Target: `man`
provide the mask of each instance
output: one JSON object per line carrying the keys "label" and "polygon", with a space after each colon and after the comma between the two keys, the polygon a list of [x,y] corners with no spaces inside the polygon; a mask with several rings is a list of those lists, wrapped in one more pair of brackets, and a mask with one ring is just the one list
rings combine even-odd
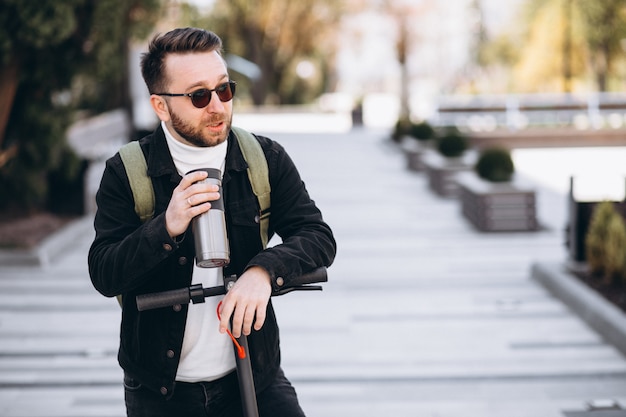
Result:
{"label": "man", "polygon": [[[123,302],[119,362],[124,371],[125,398],[128,416],[241,416],[241,410],[232,341],[225,333],[232,318],[232,335],[248,335],[260,416],[303,416],[294,390],[280,368],[278,327],[270,299],[271,292],[303,273],[332,263],[337,248],[332,232],[308,194],[292,161],[280,145],[266,137],[257,137],[268,163],[271,194],[270,236],[276,232],[283,242],[263,251],[258,224],[259,209],[246,172],[246,163],[231,128],[234,87],[221,54],[221,39],[212,32],[194,28],[181,28],[154,38],[142,59],[142,73],[151,96],[149,101],[161,122],[155,132],[140,140],[155,194],[155,215],[143,224],[135,212],[132,192],[119,153],[108,160],[96,198],[98,208],[94,221],[96,236],[89,253],[89,270],[94,287],[105,296],[123,295]],[[220,198],[217,185],[198,183],[208,175],[201,171],[184,174],[197,168],[216,168],[221,170],[226,223],[230,247],[230,263],[223,268],[200,268],[195,265],[191,219],[211,209],[211,202]],[[202,283],[204,287],[219,285],[224,275],[239,275],[236,285],[223,298],[220,321],[216,316],[217,297],[210,297],[203,303],[138,312],[135,303],[136,295],[187,287],[193,283]]]}

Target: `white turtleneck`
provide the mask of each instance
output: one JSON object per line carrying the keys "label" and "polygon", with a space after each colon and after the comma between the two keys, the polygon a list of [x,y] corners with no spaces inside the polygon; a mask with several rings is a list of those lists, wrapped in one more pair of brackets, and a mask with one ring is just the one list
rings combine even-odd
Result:
{"label": "white turtleneck", "polygon": [[164,122],[161,122],[174,163],[180,175],[183,175],[192,170],[202,168],[213,168],[223,170],[223,166],[225,159],[227,148],[227,140],[218,145],[210,147],[199,147],[188,145],[174,138]]}
{"label": "white turtleneck", "polygon": [[[224,376],[235,368],[234,352],[232,342],[227,334],[219,334],[219,322],[216,312],[217,306],[223,297],[207,297],[204,303],[190,304],[185,329],[181,357],[177,371],[176,380],[186,382],[211,381]],[[174,138],[164,122],[161,122],[170,152],[177,170],[181,176],[192,170],[202,168],[215,168],[223,172],[227,147],[227,140],[217,146],[204,148],[187,145]],[[223,284],[223,275],[222,268],[200,268],[194,263],[192,284],[201,283],[203,287],[210,287]]]}

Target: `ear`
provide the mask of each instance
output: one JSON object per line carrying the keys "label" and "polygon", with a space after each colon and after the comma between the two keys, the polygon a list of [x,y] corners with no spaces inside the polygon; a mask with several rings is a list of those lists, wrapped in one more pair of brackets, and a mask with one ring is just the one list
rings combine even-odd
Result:
{"label": "ear", "polygon": [[169,109],[166,101],[164,97],[152,94],[150,97],[150,103],[158,118],[162,121],[167,122],[170,120]]}

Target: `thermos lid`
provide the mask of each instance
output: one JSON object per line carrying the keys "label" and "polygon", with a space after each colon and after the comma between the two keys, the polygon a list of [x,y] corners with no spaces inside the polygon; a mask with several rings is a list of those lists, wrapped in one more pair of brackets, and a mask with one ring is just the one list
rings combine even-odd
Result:
{"label": "thermos lid", "polygon": [[202,171],[204,171],[208,173],[208,178],[221,179],[221,172],[219,169],[213,168],[198,168],[200,169],[195,169],[188,172],[185,175],[189,174],[193,172]]}

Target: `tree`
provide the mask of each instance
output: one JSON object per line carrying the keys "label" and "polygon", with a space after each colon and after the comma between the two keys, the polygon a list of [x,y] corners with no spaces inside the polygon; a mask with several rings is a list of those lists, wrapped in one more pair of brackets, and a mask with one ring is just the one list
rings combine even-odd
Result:
{"label": "tree", "polygon": [[410,83],[409,69],[407,59],[413,45],[414,34],[410,30],[410,22],[412,15],[412,6],[400,5],[388,0],[383,3],[383,9],[393,20],[397,26],[397,30],[395,47],[399,65],[400,65],[400,100],[399,123],[405,124],[408,128],[410,121],[411,116],[409,91]]}
{"label": "tree", "polygon": [[615,59],[624,53],[621,44],[623,39],[626,39],[626,2],[622,0],[604,0],[600,1],[574,0],[582,16],[585,30],[585,38],[588,46],[590,62],[599,91],[607,91],[609,78],[613,73]]}
{"label": "tree", "polygon": [[[224,42],[226,53],[236,54],[256,64],[260,70],[260,78],[251,83],[250,88],[252,100],[255,105],[268,104],[299,104],[309,100],[325,90],[336,45],[336,31],[346,7],[343,2],[332,0],[216,0],[214,7],[209,16],[201,16],[190,23],[194,25],[209,28],[220,35]],[[310,79],[298,75],[298,69],[307,69]]]}
{"label": "tree", "polygon": [[[72,1],[53,4],[52,0],[39,3],[11,0],[7,0],[0,5],[0,61],[3,65],[0,69],[0,91],[4,91],[0,98],[0,150],[4,151],[0,155],[0,166],[4,165],[10,157],[16,153],[16,146],[6,150],[1,146],[15,96],[17,92],[22,72],[25,69],[35,51],[45,53],[70,38],[71,34],[77,29],[78,23],[73,11],[76,6]],[[33,74],[34,78],[40,77],[39,68],[34,68]],[[68,82],[66,79],[57,81],[61,83]],[[58,77],[63,74],[53,74]]]}
{"label": "tree", "polygon": [[410,124],[411,113],[409,92],[411,83],[410,70],[408,62],[410,56],[414,51],[414,47],[419,36],[416,29],[420,25],[416,25],[417,18],[424,14],[432,6],[428,4],[418,3],[417,5],[408,3],[404,1],[390,0],[384,0],[381,5],[381,11],[390,17],[397,29],[395,44],[395,49],[400,69],[400,100],[399,123],[404,125],[406,129]]}
{"label": "tree", "polygon": [[62,177],[70,181],[76,178],[80,163],[65,143],[65,132],[78,107],[90,113],[125,105],[125,73],[127,66],[126,40],[133,33],[144,33],[154,19],[160,0],[65,0],[60,2],[55,0],[4,0],[0,4],[0,85],[0,156],[0,209],[12,208],[22,211],[44,209],[49,198],[48,188],[49,176]]}
{"label": "tree", "polygon": [[522,92],[562,91],[569,92],[589,86],[589,80],[593,80],[597,91],[608,91],[611,87],[611,80],[619,79],[619,60],[624,62],[622,46],[622,40],[626,38],[626,2],[622,0],[604,0],[600,1],[578,0],[529,0],[526,4],[526,12],[523,16],[527,31],[521,38],[517,45],[519,58],[515,63],[512,77],[515,90]]}
{"label": "tree", "polygon": [[[496,34],[479,48],[479,63],[483,72],[490,72],[497,68],[503,69],[509,80],[507,91],[520,92],[542,92],[588,90],[592,84],[599,91],[608,91],[614,88],[620,88],[625,62],[623,50],[626,34],[626,2],[622,0],[526,0],[519,21],[501,33]],[[494,83],[490,74],[489,87]]]}
{"label": "tree", "polygon": [[581,81],[586,77],[587,70],[585,65],[587,53],[585,46],[584,33],[581,29],[581,17],[576,8],[570,9],[565,6],[569,0],[531,0],[527,7],[525,18],[527,22],[527,31],[523,39],[520,49],[519,59],[515,65],[513,75],[515,89],[520,92],[529,92],[566,91],[571,90],[572,82],[576,80]]}
{"label": "tree", "polygon": [[75,95],[80,98],[79,106],[88,109],[92,112],[99,112],[122,107],[131,115],[132,111],[128,76],[129,62],[129,41],[136,39],[144,39],[150,34],[160,15],[161,5],[161,0],[89,0],[92,23],[83,44],[83,49],[86,53],[84,65],[75,73],[74,84],[79,84],[82,91]]}

